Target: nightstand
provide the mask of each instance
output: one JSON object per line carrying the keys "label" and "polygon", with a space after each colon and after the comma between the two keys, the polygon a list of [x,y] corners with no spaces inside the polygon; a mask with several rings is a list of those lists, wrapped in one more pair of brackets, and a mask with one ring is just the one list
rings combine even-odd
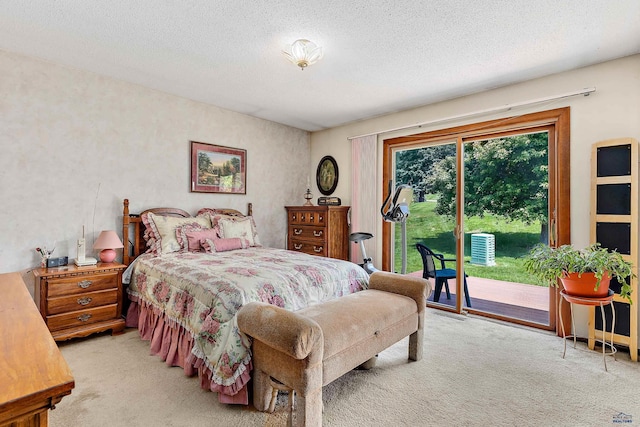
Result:
{"label": "nightstand", "polygon": [[93,333],[105,331],[111,329],[113,334],[120,333],[125,329],[125,322],[122,316],[123,298],[122,273],[126,266],[118,263],[98,263],[97,265],[80,267],[73,265],[60,267],[35,269],[34,274],[36,279],[34,296],[36,304],[45,322],[53,337],[57,341],[86,336]]}

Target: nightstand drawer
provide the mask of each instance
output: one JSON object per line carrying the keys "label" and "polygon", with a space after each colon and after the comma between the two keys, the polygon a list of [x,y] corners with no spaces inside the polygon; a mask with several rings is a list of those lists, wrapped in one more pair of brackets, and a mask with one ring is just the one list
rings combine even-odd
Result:
{"label": "nightstand drawer", "polygon": [[301,239],[306,240],[311,240],[315,241],[319,243],[324,243],[326,240],[326,232],[325,228],[321,227],[311,226],[302,226],[294,225],[290,226],[289,235],[293,238]]}
{"label": "nightstand drawer", "polygon": [[92,275],[82,275],[69,277],[50,279],[48,281],[48,297],[56,297],[80,293],[117,288],[118,286],[117,280],[118,276],[117,272]]}
{"label": "nightstand drawer", "polygon": [[117,303],[118,297],[117,289],[111,289],[109,290],[78,294],[76,295],[53,298],[47,299],[47,313],[51,315],[97,307],[105,305]]}
{"label": "nightstand drawer", "polygon": [[288,249],[309,254],[323,256],[327,256],[327,252],[326,247],[323,243],[316,243],[304,241],[299,241],[292,238]]}
{"label": "nightstand drawer", "polygon": [[47,315],[46,322],[51,332],[71,327],[84,325],[112,319],[116,318],[118,309],[117,304],[113,304],[105,306],[50,316]]}

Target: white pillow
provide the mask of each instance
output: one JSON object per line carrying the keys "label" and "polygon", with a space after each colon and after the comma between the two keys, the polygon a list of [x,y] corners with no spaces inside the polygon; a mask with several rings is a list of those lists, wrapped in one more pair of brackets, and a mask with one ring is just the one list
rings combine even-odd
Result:
{"label": "white pillow", "polygon": [[208,217],[182,218],[158,215],[156,215],[150,212],[148,216],[149,223],[153,225],[154,231],[158,234],[160,242],[158,254],[156,255],[167,253],[180,251],[182,249],[176,237],[176,228],[187,225],[199,225],[204,228],[211,228],[211,224]]}
{"label": "white pillow", "polygon": [[222,218],[218,220],[219,233],[221,238],[237,238],[246,239],[249,243],[250,246],[261,246],[256,232],[254,228],[252,218],[250,217],[245,217],[243,218],[238,218],[232,219]]}

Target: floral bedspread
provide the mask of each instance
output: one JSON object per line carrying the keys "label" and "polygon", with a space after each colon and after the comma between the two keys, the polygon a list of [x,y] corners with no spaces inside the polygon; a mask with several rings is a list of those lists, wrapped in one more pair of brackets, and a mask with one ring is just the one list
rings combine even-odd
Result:
{"label": "floral bedspread", "polygon": [[190,332],[194,339],[192,354],[203,361],[212,373],[211,381],[223,386],[233,385],[250,363],[249,341],[238,329],[236,312],[246,303],[252,301],[262,301],[290,310],[297,310],[319,302],[362,290],[368,286],[368,275],[361,267],[350,262],[279,249],[253,247],[248,249],[214,253],[171,253],[157,257],[150,254],[141,255],[136,261],[128,291],[132,299],[152,305],[158,311]]}

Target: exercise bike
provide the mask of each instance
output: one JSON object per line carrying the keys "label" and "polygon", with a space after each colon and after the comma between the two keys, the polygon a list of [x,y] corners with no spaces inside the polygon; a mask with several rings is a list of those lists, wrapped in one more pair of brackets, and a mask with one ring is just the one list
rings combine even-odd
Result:
{"label": "exercise bike", "polygon": [[363,232],[355,232],[350,234],[349,240],[358,244],[363,257],[363,263],[359,264],[369,275],[379,270],[373,266],[371,258],[367,256],[364,244],[364,241],[372,238],[374,234]]}
{"label": "exercise bike", "polygon": [[[390,180],[388,194],[381,208],[381,215],[385,221],[401,223],[402,229],[402,274],[406,273],[407,254],[406,253],[406,220],[409,215],[409,205],[413,196],[413,191],[411,187],[404,184],[397,187],[392,200],[391,198],[392,182]],[[379,270],[373,266],[372,259],[367,256],[364,244],[364,241],[373,237],[373,234],[365,232],[355,232],[350,234],[349,240],[359,244],[363,259],[363,264],[358,264],[370,274]]]}
{"label": "exercise bike", "polygon": [[383,219],[388,222],[395,222],[401,224],[402,250],[402,268],[401,273],[406,275],[407,261],[406,232],[406,221],[410,213],[409,208],[409,204],[412,200],[413,196],[413,190],[409,185],[403,184],[398,186],[391,202],[390,202],[392,190],[392,181],[389,180],[388,194],[380,210]]}

